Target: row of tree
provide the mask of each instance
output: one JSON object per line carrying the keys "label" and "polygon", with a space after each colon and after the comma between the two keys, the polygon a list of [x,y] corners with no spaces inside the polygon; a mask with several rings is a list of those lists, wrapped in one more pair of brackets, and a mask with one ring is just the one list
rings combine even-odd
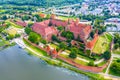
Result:
{"label": "row of tree", "polygon": [[33,43],[38,44],[39,44],[39,42],[43,43],[44,44],[48,43],[45,41],[47,40],[45,40],[41,37],[42,36],[32,31],[33,30],[29,27],[26,27],[25,30],[26,34],[29,36],[28,39],[29,40]]}
{"label": "row of tree", "polygon": [[120,59],[117,60],[111,65],[110,70],[112,73],[113,74],[119,76],[120,76]]}
{"label": "row of tree", "polygon": [[115,33],[114,36],[114,49],[118,49],[120,46],[120,34],[119,33]]}

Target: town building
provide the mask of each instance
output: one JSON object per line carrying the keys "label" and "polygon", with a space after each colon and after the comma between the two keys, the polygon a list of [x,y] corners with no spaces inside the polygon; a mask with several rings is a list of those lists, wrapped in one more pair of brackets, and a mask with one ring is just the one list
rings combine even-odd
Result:
{"label": "town building", "polygon": [[48,20],[46,20],[42,22],[38,22],[34,23],[34,25],[32,27],[33,31],[37,32],[37,33],[42,35],[43,38],[49,41],[50,41],[53,34],[56,35],[58,34],[58,32],[56,28],[55,27],[61,26],[65,27],[66,32],[67,31],[69,31],[73,32],[75,38],[76,40],[79,36],[82,41],[86,41],[89,36],[90,32],[91,32],[92,28],[90,25],[78,23],[81,21],[78,19],[75,20],[75,21],[71,19],[69,19],[66,21],[64,21],[56,19],[56,16],[53,14],[52,14],[50,19]]}
{"label": "town building", "polygon": [[58,33],[57,29],[56,28],[52,26],[48,26],[49,24],[49,20],[45,20],[47,21],[39,22],[34,23],[34,25],[32,27],[33,31],[34,31],[42,36],[45,40],[50,41],[51,41],[52,35],[57,35]]}
{"label": "town building", "polygon": [[76,21],[72,21],[70,24],[69,26],[68,24],[67,30],[71,31],[71,33],[72,31],[76,40],[78,38],[79,36],[82,41],[86,41],[89,36],[90,33],[92,29],[93,28],[89,25],[78,23],[80,22],[79,19],[76,19]]}
{"label": "town building", "polygon": [[93,40],[86,42],[86,50],[88,50],[92,51],[92,50],[94,47],[99,37],[98,32],[97,30],[96,33],[95,32]]}
{"label": "town building", "polygon": [[20,26],[25,27],[28,25],[26,22],[22,21],[16,21],[15,23]]}

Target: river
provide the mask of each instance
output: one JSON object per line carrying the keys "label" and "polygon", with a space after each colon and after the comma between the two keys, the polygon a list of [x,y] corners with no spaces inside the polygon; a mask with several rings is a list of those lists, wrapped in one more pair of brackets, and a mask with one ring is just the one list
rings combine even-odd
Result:
{"label": "river", "polygon": [[18,47],[18,45],[15,45],[17,46],[10,47],[4,50],[0,51],[0,80],[88,80],[90,79],[86,76],[85,75],[76,73],[72,71],[68,70],[64,68],[61,68],[49,65],[40,59],[36,57],[28,55],[26,51]]}

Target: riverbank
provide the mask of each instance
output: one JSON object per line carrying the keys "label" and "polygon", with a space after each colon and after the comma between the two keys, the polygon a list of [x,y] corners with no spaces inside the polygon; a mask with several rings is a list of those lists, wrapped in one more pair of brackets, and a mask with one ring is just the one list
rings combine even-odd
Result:
{"label": "riverbank", "polygon": [[[44,51],[40,50],[34,46],[33,46],[27,42],[26,40],[24,40],[25,43],[27,47],[26,49],[30,55],[33,55],[39,57],[41,59],[45,61],[49,64],[51,65],[54,65],[54,66],[59,66],[59,67],[67,68],[68,69],[76,72],[75,72],[83,74],[91,78],[91,80],[105,80],[104,77],[101,75],[96,73],[87,72],[80,70],[77,68],[72,66],[70,64],[68,64],[62,61],[57,59],[52,59],[50,56],[45,56],[45,55],[44,56],[42,52]],[[45,52],[44,54],[46,54]],[[42,52],[41,51],[42,51]]]}
{"label": "riverbank", "polygon": [[7,48],[11,46],[14,46],[16,44],[14,43],[15,42],[11,43],[3,38],[2,38],[0,34],[0,50],[6,49]]}

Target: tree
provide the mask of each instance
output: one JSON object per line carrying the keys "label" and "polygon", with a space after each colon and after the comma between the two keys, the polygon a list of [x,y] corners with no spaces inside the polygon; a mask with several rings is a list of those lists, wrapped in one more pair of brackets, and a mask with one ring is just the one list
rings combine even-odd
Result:
{"label": "tree", "polygon": [[67,38],[68,39],[74,39],[74,34],[72,32],[68,31],[63,31],[61,35],[62,36]]}
{"label": "tree", "polygon": [[6,38],[6,40],[11,40],[15,37],[12,35],[8,35]]}
{"label": "tree", "polygon": [[3,16],[2,17],[3,20],[7,20],[7,16],[5,15]]}
{"label": "tree", "polygon": [[64,29],[63,26],[61,26],[57,27],[58,30],[61,31]]}
{"label": "tree", "polygon": [[22,17],[22,19],[23,21],[31,19],[29,18],[31,17],[26,15]]}
{"label": "tree", "polygon": [[38,14],[37,14],[33,16],[37,18],[37,22],[39,22],[43,21],[43,17],[42,19]]}
{"label": "tree", "polygon": [[86,50],[86,53],[89,57],[91,53],[91,50]]}
{"label": "tree", "polygon": [[117,43],[114,45],[114,49],[118,49],[119,47],[119,43]]}
{"label": "tree", "polygon": [[80,42],[82,42],[81,37],[80,39],[80,35],[79,34],[76,40]]}
{"label": "tree", "polygon": [[43,39],[42,38],[41,43],[46,44],[47,44],[47,41]]}
{"label": "tree", "polygon": [[74,39],[74,34],[71,32],[67,32],[66,37],[68,39]]}
{"label": "tree", "polygon": [[91,61],[87,64],[90,66],[94,66],[94,62],[92,61]]}
{"label": "tree", "polygon": [[16,38],[20,37],[20,34],[15,34],[15,38]]}
{"label": "tree", "polygon": [[78,55],[74,52],[71,52],[69,55],[70,58],[75,59],[77,56]]}
{"label": "tree", "polygon": [[59,45],[60,49],[61,49],[65,50],[67,47],[67,45],[63,42],[62,41]]}
{"label": "tree", "polygon": [[52,35],[52,40],[54,41],[58,40],[56,36],[54,35]]}
{"label": "tree", "polygon": [[71,53],[69,55],[70,58],[75,59],[77,56],[78,52],[79,52],[77,48],[73,47],[75,48],[71,48]]}
{"label": "tree", "polygon": [[110,70],[113,71],[111,72],[120,76],[120,63],[116,61],[117,62],[115,62],[111,65]]}
{"label": "tree", "polygon": [[94,38],[95,31],[92,31],[90,34],[91,37]]}
{"label": "tree", "polygon": [[114,43],[118,43],[118,41],[120,38],[120,37],[119,33],[115,33],[114,36]]}
{"label": "tree", "polygon": [[52,40],[55,41],[60,42],[60,40],[56,37],[58,36],[52,35]]}
{"label": "tree", "polygon": [[27,27],[25,29],[26,34],[28,34],[29,36],[30,32],[32,32],[31,28]]}
{"label": "tree", "polygon": [[32,23],[30,23],[29,22],[28,27],[30,27],[34,24]]}
{"label": "tree", "polygon": [[110,51],[106,51],[106,53],[105,51],[103,55],[104,59],[109,60],[111,57],[111,52]]}
{"label": "tree", "polygon": [[38,44],[41,38],[41,36],[34,32],[30,32],[28,40],[29,40],[33,43],[34,43]]}

